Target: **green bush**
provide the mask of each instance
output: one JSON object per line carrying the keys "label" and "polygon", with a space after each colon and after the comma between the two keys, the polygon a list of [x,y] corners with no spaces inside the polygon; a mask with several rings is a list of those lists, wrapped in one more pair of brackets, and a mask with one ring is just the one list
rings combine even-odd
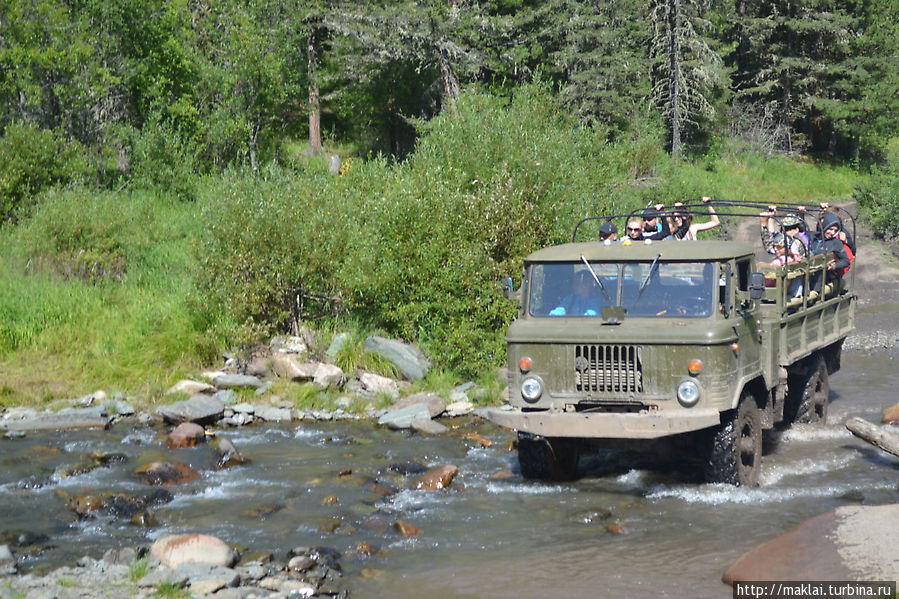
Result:
{"label": "green bush", "polygon": [[66,184],[79,179],[85,171],[86,166],[83,150],[78,142],[68,141],[59,132],[41,129],[33,123],[15,123],[8,125],[0,139],[0,222],[7,220],[44,189],[57,184]]}
{"label": "green bush", "polygon": [[133,184],[136,188],[154,190],[165,196],[172,196],[185,201],[196,200],[198,179],[196,175],[197,165],[197,150],[192,142],[172,127],[161,121],[152,121],[144,125],[141,131],[135,134],[130,164]]}
{"label": "green bush", "polygon": [[871,224],[876,235],[882,238],[899,238],[899,138],[892,138],[885,146],[884,159],[883,164],[874,168],[870,176],[860,184],[856,186],[854,197],[859,207],[860,212]]}
{"label": "green bush", "polygon": [[262,170],[258,178],[231,171],[203,200],[205,237],[201,250],[197,305],[206,310],[219,306],[235,321],[241,323],[244,342],[276,330],[287,330],[300,319],[348,316],[400,338],[421,343],[438,364],[469,374],[500,362],[504,354],[503,331],[516,309],[500,295],[500,277],[518,274],[523,256],[540,246],[569,240],[573,226],[580,218],[602,212],[625,210],[640,194],[626,183],[634,178],[625,147],[607,145],[604,133],[582,127],[570,119],[545,85],[523,86],[511,100],[470,91],[458,102],[459,117],[447,113],[421,126],[422,137],[410,161],[397,165],[378,159],[353,164],[341,177],[331,177],[317,169],[290,171],[272,166]]}

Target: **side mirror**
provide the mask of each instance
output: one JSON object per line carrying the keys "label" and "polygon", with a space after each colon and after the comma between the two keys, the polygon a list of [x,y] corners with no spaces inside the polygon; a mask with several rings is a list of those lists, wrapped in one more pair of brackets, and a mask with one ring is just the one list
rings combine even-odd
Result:
{"label": "side mirror", "polygon": [[513,295],[514,291],[514,287],[513,282],[511,277],[504,277],[501,279],[501,283],[503,294],[506,299],[510,299]]}
{"label": "side mirror", "polygon": [[749,277],[749,283],[750,299],[753,301],[760,301],[764,295],[765,289],[765,275],[760,272],[752,272]]}

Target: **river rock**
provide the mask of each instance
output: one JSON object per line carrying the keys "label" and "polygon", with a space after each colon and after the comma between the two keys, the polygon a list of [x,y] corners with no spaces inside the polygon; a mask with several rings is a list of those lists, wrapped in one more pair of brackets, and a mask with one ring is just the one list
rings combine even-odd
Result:
{"label": "river rock", "polygon": [[196,395],[187,400],[176,402],[167,406],[162,406],[158,410],[164,421],[174,424],[179,424],[183,422],[194,422],[198,424],[205,424],[214,422],[223,416],[224,404],[215,398],[205,395]]}
{"label": "river rock", "polygon": [[185,464],[175,464],[167,462],[152,462],[136,469],[135,472],[146,484],[153,486],[170,485],[179,484],[193,480],[199,477],[199,473],[189,466]]}
{"label": "river rock", "polygon": [[221,402],[224,406],[229,406],[235,403],[240,399],[236,392],[232,389],[225,389],[215,392],[211,397],[216,400]]}
{"label": "river rock", "polygon": [[177,568],[181,565],[189,563],[202,563],[218,565],[229,568],[235,564],[238,556],[236,550],[221,540],[212,536],[200,534],[184,534],[182,535],[167,535],[159,538],[151,545],[150,552],[163,565],[170,568]]}
{"label": "river rock", "polygon": [[431,366],[430,362],[421,351],[413,346],[394,340],[371,334],[364,342],[364,349],[381,355],[398,368],[406,380],[419,380],[425,377]]}
{"label": "river rock", "polygon": [[466,398],[465,399],[454,401],[446,406],[445,414],[449,417],[458,417],[470,414],[474,411],[474,407],[471,401]]}
{"label": "river rock", "polygon": [[103,556],[102,560],[104,564],[111,565],[121,565],[128,566],[136,559],[140,557],[137,550],[131,547],[124,547],[122,548],[113,548],[106,551]]}
{"label": "river rock", "polygon": [[[288,336],[284,337],[275,337],[271,339],[269,346],[273,353],[290,354],[304,354],[308,353],[308,342],[301,336]],[[307,334],[311,335],[311,331],[306,331]]]}
{"label": "river rock", "polygon": [[279,377],[299,382],[313,379],[318,366],[318,362],[300,362],[294,354],[275,353],[272,357],[272,371]]}
{"label": "river rock", "polygon": [[186,575],[177,573],[174,569],[164,565],[160,565],[149,570],[137,583],[140,588],[147,588],[158,587],[162,585],[167,585],[177,588],[182,588],[187,584],[188,578]]}
{"label": "river rock", "polygon": [[407,538],[411,538],[419,535],[420,533],[419,529],[410,523],[401,520],[397,521],[393,524],[394,529],[398,531],[403,537]]}
{"label": "river rock", "polygon": [[291,421],[292,417],[291,409],[262,405],[255,408],[255,416],[262,420],[272,422],[287,422]]}
{"label": "river rock", "polygon": [[245,464],[245,459],[236,448],[231,440],[226,437],[217,436],[215,444],[217,450],[219,454],[218,467],[223,468]]}
{"label": "river rock", "polygon": [[325,357],[328,362],[333,364],[335,362],[338,355],[343,348],[351,339],[351,334],[344,332],[335,335],[325,353]]}
{"label": "river rock", "polygon": [[205,442],[205,429],[201,426],[193,422],[183,422],[176,427],[168,436],[165,443],[169,449],[176,449],[193,447],[201,443]]}
{"label": "river rock", "polygon": [[207,383],[186,379],[178,382],[167,390],[165,394],[183,393],[189,396],[200,394],[211,394],[217,391],[215,387]]}
{"label": "river rock", "polygon": [[823,580],[859,581],[868,580],[896,580],[899,573],[899,536],[895,535],[899,527],[899,504],[878,506],[844,506],[805,521],[788,532],[745,553],[723,575],[723,581],[731,585],[736,582],[789,580],[796,581]]}
{"label": "river rock", "polygon": [[211,379],[212,384],[218,389],[255,388],[261,387],[263,383],[258,377],[249,375],[229,374],[218,374]]}
{"label": "river rock", "polygon": [[417,418],[412,421],[410,427],[414,431],[424,434],[435,435],[446,434],[449,430],[446,426],[436,421],[429,418]]}
{"label": "river rock", "polygon": [[427,405],[423,403],[416,403],[397,409],[392,409],[379,418],[378,424],[384,426],[394,429],[406,429],[412,426],[413,421],[420,420],[430,420],[431,417]]}
{"label": "river rock", "polygon": [[105,408],[89,408],[83,409],[67,408],[57,413],[37,415],[36,417],[16,420],[6,420],[0,421],[0,430],[12,432],[22,432],[56,430],[66,430],[100,428],[108,428],[110,420]]}
{"label": "river rock", "polygon": [[423,490],[440,490],[448,487],[458,472],[458,467],[451,465],[444,465],[432,468],[414,480],[412,484],[412,489]]}
{"label": "river rock", "polygon": [[0,545],[0,576],[11,575],[15,574],[17,570],[17,563],[15,558],[13,555],[9,546],[4,544],[5,545]]}
{"label": "river rock", "polygon": [[882,424],[899,425],[899,403],[887,408],[883,411]]}
{"label": "river rock", "polygon": [[390,409],[395,410],[417,404],[423,404],[428,408],[429,418],[435,418],[445,412],[446,404],[440,396],[434,393],[418,393],[409,396],[395,403]]}
{"label": "river rock", "polygon": [[385,393],[393,395],[398,393],[398,383],[393,379],[372,373],[366,372],[359,377],[360,382],[364,389],[376,393]]}
{"label": "river rock", "polygon": [[324,363],[319,363],[316,370],[313,380],[314,384],[322,388],[334,387],[338,388],[342,386],[345,379],[345,375],[341,369],[335,365]]}
{"label": "river rock", "polygon": [[240,582],[240,576],[236,570],[218,564],[194,562],[187,562],[179,565],[174,569],[177,574],[186,576],[192,595],[204,595],[214,593],[220,589],[237,586]]}

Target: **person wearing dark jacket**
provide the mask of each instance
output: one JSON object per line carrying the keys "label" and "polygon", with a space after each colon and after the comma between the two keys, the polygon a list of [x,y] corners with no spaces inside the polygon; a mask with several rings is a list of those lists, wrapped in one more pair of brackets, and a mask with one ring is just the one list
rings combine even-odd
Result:
{"label": "person wearing dark jacket", "polygon": [[828,279],[839,278],[851,264],[851,260],[846,249],[847,245],[840,239],[839,234],[842,228],[839,217],[826,210],[821,217],[820,226],[818,231],[810,235],[810,250],[813,255],[818,255],[832,253],[834,260],[828,264]]}

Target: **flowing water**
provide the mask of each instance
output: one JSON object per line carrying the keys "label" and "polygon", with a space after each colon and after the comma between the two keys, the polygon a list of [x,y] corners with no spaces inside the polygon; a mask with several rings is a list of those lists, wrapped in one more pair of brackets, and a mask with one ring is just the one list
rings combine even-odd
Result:
{"label": "flowing water", "polygon": [[[809,518],[842,505],[891,503],[899,500],[899,460],[855,439],[841,424],[852,415],[878,422],[883,408],[898,401],[899,369],[888,354],[844,354],[843,370],[831,377],[830,425],[823,428],[796,427],[767,436],[761,487],[752,489],[695,483],[682,473],[644,470],[620,460],[611,472],[602,455],[583,460],[587,476],[571,484],[526,483],[517,473],[516,452],[507,450],[513,435],[482,421],[457,420],[460,430],[479,432],[493,442],[489,448],[460,435],[428,437],[382,429],[361,423],[308,423],[223,430],[251,464],[216,471],[211,448],[167,451],[156,431],[118,426],[106,432],[67,432],[0,441],[0,534],[13,530],[47,536],[42,553],[20,560],[24,569],[46,570],[86,554],[97,558],[109,547],[142,544],[167,533],[194,532],[212,534],[252,552],[269,551],[281,559],[294,546],[323,545],[339,549],[351,596],[366,598],[428,596],[435,598],[476,597],[723,597],[731,593],[721,581],[722,572],[746,551]],[[138,465],[159,459],[189,463],[204,474],[198,479],[169,489],[175,498],[155,509],[156,527],[142,528],[110,516],[79,520],[58,495],[111,491],[139,494],[148,490],[132,473]],[[422,491],[409,488],[414,476],[395,473],[390,466],[409,462],[432,465],[455,464],[460,472],[447,491]],[[124,455],[125,460],[82,474],[62,477],[60,473],[92,451]],[[393,527],[398,520],[415,526],[420,534],[406,539]],[[397,490],[385,495],[383,487]]]}

